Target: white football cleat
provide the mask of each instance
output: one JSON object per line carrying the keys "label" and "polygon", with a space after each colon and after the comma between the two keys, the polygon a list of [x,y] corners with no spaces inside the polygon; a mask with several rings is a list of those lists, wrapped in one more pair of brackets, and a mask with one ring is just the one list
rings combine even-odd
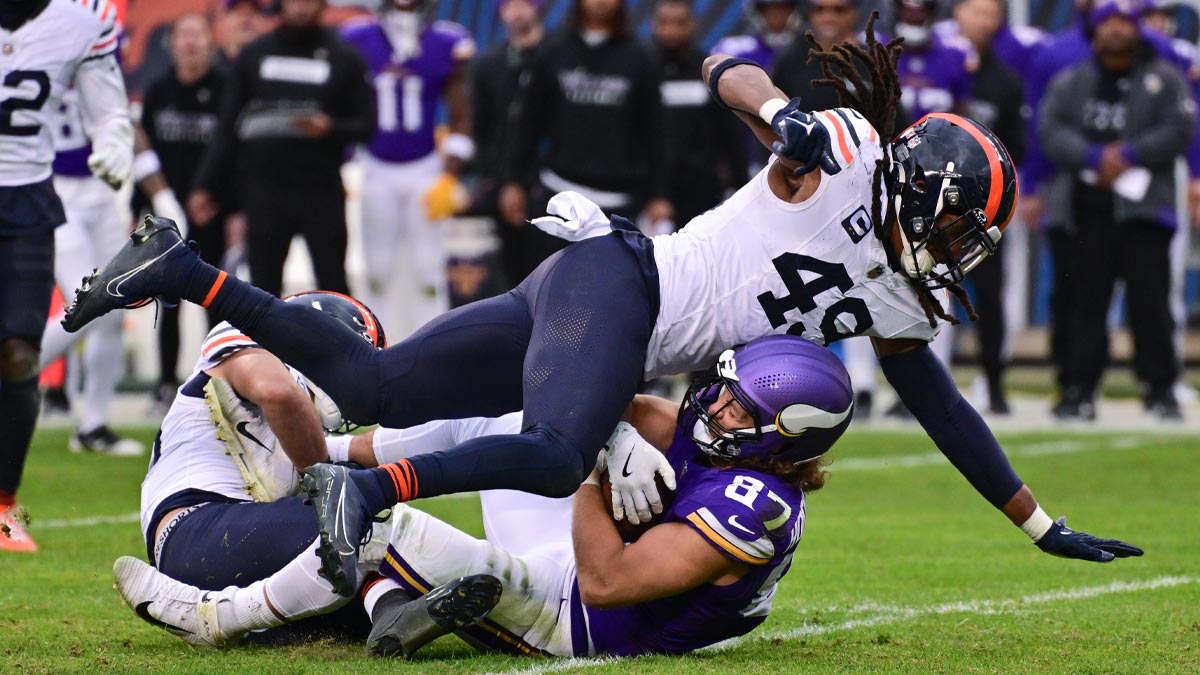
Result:
{"label": "white football cleat", "polygon": [[211,418],[217,429],[217,437],[226,444],[226,451],[235,462],[246,484],[246,492],[257,502],[269,502],[298,493],[300,475],[256,408],[251,409],[252,404],[241,399],[228,383],[214,376],[204,387],[205,399],[211,411]]}
{"label": "white football cleat", "polygon": [[193,586],[172,579],[141,560],[123,555],[114,563],[113,572],[117,588],[126,602],[141,619],[178,636],[195,647],[220,647],[237,640],[241,635],[228,635],[220,629],[217,616],[217,603],[220,591],[203,591]]}

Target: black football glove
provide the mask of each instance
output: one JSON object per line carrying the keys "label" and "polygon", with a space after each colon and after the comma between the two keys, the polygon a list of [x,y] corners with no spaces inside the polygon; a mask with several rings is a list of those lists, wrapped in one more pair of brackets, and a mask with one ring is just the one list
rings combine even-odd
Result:
{"label": "black football glove", "polygon": [[1099,562],[1110,562],[1115,558],[1133,557],[1142,556],[1144,552],[1141,548],[1118,540],[1099,538],[1086,533],[1069,529],[1065,526],[1066,517],[1064,516],[1056,520],[1045,534],[1036,542],[1036,546],[1043,551],[1055,556]]}
{"label": "black football glove", "polygon": [[799,110],[800,98],[793,98],[786,106],[778,111],[772,118],[772,128],[781,140],[772,143],[772,151],[779,157],[803,164],[794,170],[795,175],[802,176],[819,167],[831,176],[841,172],[841,167],[833,156],[832,141],[826,128],[814,115]]}

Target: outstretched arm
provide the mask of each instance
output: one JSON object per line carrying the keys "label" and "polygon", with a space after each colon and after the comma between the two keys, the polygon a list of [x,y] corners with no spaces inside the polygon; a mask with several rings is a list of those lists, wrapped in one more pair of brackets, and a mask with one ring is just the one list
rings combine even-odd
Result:
{"label": "outstretched arm", "polygon": [[926,343],[914,340],[873,340],[883,372],[900,397],[940,450],[983,496],[1025,532],[1044,551],[1058,556],[1104,562],[1120,557],[1143,555],[1141,549],[1115,540],[1099,539],[1085,533],[1072,531],[1066,528],[1063,519],[1052,521],[1039,506],[1033,494],[1016,474],[995,437],[978,413],[962,396],[946,369]]}

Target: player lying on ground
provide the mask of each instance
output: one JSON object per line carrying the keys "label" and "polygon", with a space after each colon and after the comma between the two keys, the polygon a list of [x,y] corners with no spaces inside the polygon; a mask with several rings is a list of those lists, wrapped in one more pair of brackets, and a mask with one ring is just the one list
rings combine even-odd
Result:
{"label": "player lying on ground", "polygon": [[[717,56],[706,61],[705,76],[715,97],[737,113],[776,154],[775,160],[722,205],[693,220],[678,234],[647,239],[626,220],[613,216],[611,233],[579,242],[552,256],[511,292],[450,311],[387,350],[376,350],[331,318],[310,308],[287,304],[202,262],[182,241],[172,222],[150,217],[107,267],[85,280],[63,323],[72,331],[109,311],[152,297],[187,300],[210,308],[323,388],[351,419],[404,428],[430,420],[497,415],[524,408],[522,433],[469,440],[456,448],[361,472],[319,464],[305,472],[321,522],[323,567],[340,592],[353,594],[356,550],[375,514],[400,501],[470,490],[515,489],[548,496],[570,496],[594,465],[594,450],[608,437],[643,378],[705,369],[728,346],[783,331],[823,344],[852,336],[871,335],[885,375],[936,444],[977,490],[1048,553],[1102,562],[1143,552],[1137,547],[1072,531],[1050,519],[1014,472],[996,439],[928,347],[940,318],[952,321],[932,289],[948,288],[970,308],[958,281],[995,249],[1017,197],[1016,172],[1001,143],[985,128],[960,116],[931,114],[886,144],[899,93],[894,66],[899,46],[877,44],[869,27],[867,49],[845,44],[835,53],[818,52],[848,107],[811,115],[785,100],[760,66]],[[872,81],[864,82],[847,55],[859,58]]]}
{"label": "player lying on ground", "polygon": [[[639,397],[628,413],[638,431],[619,432],[605,455],[614,474],[635,473],[651,482],[663,451],[679,486],[658,524],[641,531],[636,541],[626,547],[600,491],[600,471],[596,469],[575,495],[572,527],[562,516],[571,509],[570,503],[515,493],[492,496],[489,524],[502,523],[509,548],[474,538],[422,512],[400,504],[394,509],[380,569],[387,580],[366,590],[366,604],[374,622],[368,652],[409,656],[427,641],[455,629],[474,646],[504,652],[566,656],[686,652],[749,632],[766,618],[778,583],[789,567],[804,527],[805,493],[822,487],[825,475],[816,461],[833,446],[850,422],[853,399],[849,378],[839,360],[829,351],[795,336],[770,336],[726,353],[709,374],[693,383],[682,409],[662,399]],[[239,588],[211,594],[171,579],[134,558],[121,558],[114,567],[119,590],[140,615],[194,643],[224,644],[253,629],[277,625],[279,621],[247,621]],[[416,430],[389,433],[407,453],[434,451],[483,434],[512,433],[522,424],[519,413],[500,418],[432,423]],[[339,598],[322,579],[330,604]]]}
{"label": "player lying on ground", "polygon": [[[326,586],[318,608],[325,612],[345,603],[322,603],[332,590],[318,576],[318,559],[314,553],[318,535],[312,512],[296,494],[299,476],[297,470],[328,459],[324,431],[342,425],[339,413],[304,377],[225,322],[210,331],[195,367],[179,390],[162,423],[142,487],[141,522],[148,557],[164,574],[209,591],[240,584],[249,587],[242,595],[259,601],[252,608],[294,619],[313,613],[310,596],[301,591],[318,582]],[[314,292],[292,296],[288,301],[318,308],[377,346],[386,344],[369,311],[351,298],[332,293]]]}

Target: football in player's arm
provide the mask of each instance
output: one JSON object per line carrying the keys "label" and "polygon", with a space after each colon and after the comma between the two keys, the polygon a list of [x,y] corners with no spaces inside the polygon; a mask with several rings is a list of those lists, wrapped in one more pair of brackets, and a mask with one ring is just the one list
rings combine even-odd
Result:
{"label": "football in player's arm", "polygon": [[[1143,555],[1140,548],[1115,540],[1101,539],[1066,528],[1064,517],[1054,522],[1041,508],[1028,487],[1018,478],[988,426],[958,390],[949,373],[923,340],[871,338],[886,377],[940,450],[984,497],[1031,537],[1041,550],[1059,556],[1104,562],[1120,557]],[[941,141],[959,143],[965,155],[980,154],[980,174],[988,177],[981,193],[989,195],[986,219],[977,234],[962,224],[971,214],[956,218],[941,210],[942,200],[926,214],[909,211],[910,201],[901,202],[899,217],[890,203],[885,214],[875,214],[876,233],[889,249],[889,264],[905,273],[923,306],[942,319],[951,320],[934,298],[930,305],[930,289],[947,288],[963,300],[957,281],[994,248],[1016,200],[1015,173],[1002,145],[985,129],[966,119],[932,114],[922,121],[942,135]],[[762,68],[750,62],[715,54],[704,63],[704,77],[716,99],[735,112],[778,157],[768,177],[771,189],[780,198],[797,204],[815,193],[821,181],[841,171],[835,148],[848,142],[842,126],[835,125],[836,139],[819,115],[801,111],[799,99],[788,101]],[[920,181],[944,180],[939,167],[924,167],[925,176],[905,174],[906,165],[894,148],[877,167],[889,197]],[[892,47],[875,44],[865,62],[876,89],[896,87],[894,70],[884,64]],[[913,155],[923,150],[921,141],[921,122],[904,132]],[[908,214],[932,218],[913,217],[912,222],[928,224],[933,233],[917,231],[921,239],[901,223]],[[881,135],[888,137],[889,101],[882,104],[876,124]],[[958,166],[964,175],[977,167]],[[947,189],[960,197],[966,188]],[[853,135],[856,145],[871,142]],[[928,242],[924,247],[909,242]]]}

